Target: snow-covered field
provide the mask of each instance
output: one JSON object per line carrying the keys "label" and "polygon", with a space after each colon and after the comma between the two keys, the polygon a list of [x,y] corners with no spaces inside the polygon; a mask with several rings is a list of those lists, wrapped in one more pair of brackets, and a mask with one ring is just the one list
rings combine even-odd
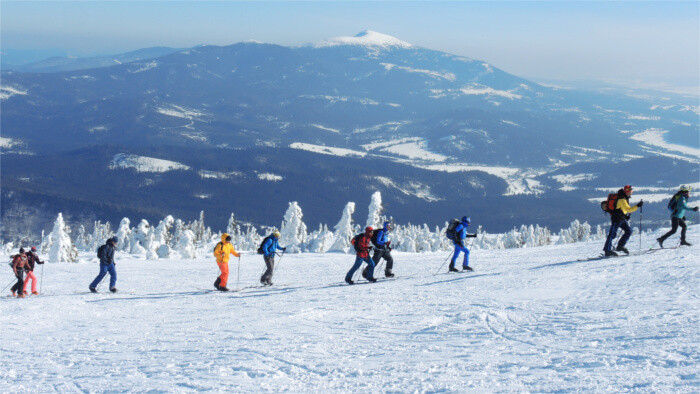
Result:
{"label": "snow-covered field", "polygon": [[[144,261],[117,254],[118,294],[107,293],[104,281],[98,294],[89,293],[87,287],[99,267],[85,254],[83,263],[45,265],[42,295],[20,299],[1,297],[0,392],[97,391],[292,391],[296,392],[519,391],[619,391],[700,392],[699,275],[698,246],[662,250],[630,257],[591,261],[576,260],[600,254],[601,242],[522,249],[472,251],[473,274],[435,274],[447,254],[395,254],[397,279],[347,286],[341,282],[354,257],[341,254],[307,254],[283,256],[270,288],[254,287],[264,265],[258,255],[243,255],[238,285],[234,260],[229,287],[243,290],[229,293],[209,291],[218,271],[213,259]],[[689,228],[689,241],[699,245],[700,225]],[[7,266],[0,271],[0,285],[13,279]],[[643,239],[643,248],[651,247],[658,232]],[[635,236],[628,245],[635,252],[640,242]],[[668,247],[678,245],[678,235],[666,241]]]}

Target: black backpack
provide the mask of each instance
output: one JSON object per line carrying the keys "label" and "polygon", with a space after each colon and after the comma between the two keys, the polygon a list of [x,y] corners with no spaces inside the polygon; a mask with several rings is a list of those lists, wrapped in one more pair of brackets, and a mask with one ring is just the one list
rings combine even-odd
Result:
{"label": "black backpack", "polygon": [[260,254],[264,254],[263,247],[266,241],[272,237],[271,235],[266,237],[265,237],[259,246],[257,250],[257,253]]}
{"label": "black backpack", "polygon": [[379,229],[376,229],[372,231],[371,241],[374,246],[379,247],[378,242],[378,232],[380,231]]}
{"label": "black backpack", "polygon": [[446,237],[451,240],[453,241],[457,241],[456,227],[462,222],[458,219],[455,218],[450,221],[445,233]]}
{"label": "black backpack", "polygon": [[100,258],[104,251],[104,249],[106,246],[106,244],[104,244],[99,247],[98,246],[97,253],[97,257]]}
{"label": "black backpack", "polygon": [[677,204],[680,197],[679,196],[680,193],[676,193],[670,200],[668,203],[667,207],[670,212],[675,213],[677,208]]}

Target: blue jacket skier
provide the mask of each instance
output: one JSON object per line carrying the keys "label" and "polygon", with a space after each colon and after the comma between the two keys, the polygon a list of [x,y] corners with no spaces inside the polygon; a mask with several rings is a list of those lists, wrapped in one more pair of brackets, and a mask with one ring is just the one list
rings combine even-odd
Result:
{"label": "blue jacket skier", "polygon": [[[391,229],[389,221],[385,221],[382,228],[376,230],[376,242],[373,241],[374,245],[374,253],[372,259],[376,267],[382,258],[386,259],[386,264],[384,272],[385,273],[385,277],[390,278],[395,276],[392,271],[393,267],[393,259],[390,253],[392,249],[390,245],[392,243],[388,238],[388,234]],[[367,279],[368,276],[368,266],[363,271],[362,276]]]}
{"label": "blue jacket skier", "polygon": [[89,288],[91,292],[96,293],[97,291],[97,287],[106,274],[110,273],[110,286],[109,288],[112,293],[117,292],[116,284],[117,276],[115,267],[114,256],[116,246],[118,242],[118,238],[115,236],[108,239],[105,244],[99,247],[97,253],[100,260],[100,272],[90,285]]}
{"label": "blue jacket skier", "polygon": [[264,285],[272,285],[271,279],[274,271],[274,258],[277,251],[278,250],[286,251],[286,247],[282,247],[278,244],[278,240],[281,234],[277,231],[275,231],[263,242],[262,247],[263,255],[266,266],[266,270],[261,277],[260,282]]}
{"label": "blue jacket skier", "polygon": [[455,263],[461,251],[464,253],[463,268],[464,271],[474,271],[469,265],[469,256],[470,252],[468,248],[466,248],[464,240],[467,238],[475,238],[477,234],[468,234],[467,229],[470,223],[470,218],[465,215],[455,229],[456,236],[453,241],[455,250],[449,266],[449,272],[460,272],[455,267]]}
{"label": "blue jacket skier", "polygon": [[678,192],[673,196],[671,201],[669,204],[669,209],[671,209],[671,213],[672,227],[670,231],[657,239],[659,244],[663,249],[663,242],[677,231],[678,227],[681,226],[681,241],[680,245],[688,246],[692,245],[686,241],[686,233],[687,227],[685,221],[685,215],[687,210],[699,211],[700,207],[690,208],[687,204],[691,187],[689,186],[682,186]]}

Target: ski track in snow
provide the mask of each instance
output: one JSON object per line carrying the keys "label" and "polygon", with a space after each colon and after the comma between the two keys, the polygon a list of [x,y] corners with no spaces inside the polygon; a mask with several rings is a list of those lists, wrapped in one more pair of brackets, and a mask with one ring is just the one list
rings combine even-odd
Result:
{"label": "ski track in snow", "polygon": [[[121,254],[116,255],[119,294],[106,293],[108,276],[103,282],[99,294],[90,294],[86,288],[99,269],[95,263],[46,264],[42,295],[19,299],[0,297],[2,329],[0,383],[1,392],[92,391],[365,391],[626,391],[697,392],[700,388],[699,368],[698,247],[661,250],[637,256],[584,262],[576,260],[601,254],[602,243],[597,242],[543,247],[534,249],[474,250],[470,259],[475,273],[433,275],[448,254],[444,253],[415,254],[395,253],[395,279],[346,287],[341,280],[355,257],[335,253],[286,255],[278,263],[273,287],[254,287],[264,267],[261,256],[249,254],[241,258],[240,292],[222,293],[210,289],[218,271],[213,259],[143,261]],[[689,228],[689,242],[700,243],[700,225]],[[236,260],[232,260],[229,288],[236,288]],[[0,270],[1,284],[11,281],[10,269]],[[651,246],[659,232],[644,237],[643,248]],[[640,238],[633,237],[627,246],[637,250]],[[678,244],[678,233],[666,242],[668,247]]]}

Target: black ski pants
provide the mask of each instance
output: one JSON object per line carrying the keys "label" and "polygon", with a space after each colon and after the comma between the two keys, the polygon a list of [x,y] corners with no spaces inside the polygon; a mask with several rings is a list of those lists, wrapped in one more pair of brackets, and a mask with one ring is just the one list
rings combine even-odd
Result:
{"label": "black ski pants", "polygon": [[262,284],[271,283],[271,279],[273,274],[274,268],[274,255],[269,255],[271,256],[264,256],[264,260],[266,265],[266,270],[262,276],[260,280]]}
{"label": "black ski pants", "polygon": [[12,286],[11,291],[15,292],[19,295],[20,293],[21,295],[24,288],[24,271],[22,270],[18,270],[18,272],[16,276],[17,280],[16,284]]}
{"label": "black ski pants", "polygon": [[373,260],[376,266],[383,257],[386,262],[385,272],[392,272],[393,266],[393,259],[391,255],[390,249],[384,245],[375,249],[373,256]]}
{"label": "black ski pants", "polygon": [[679,226],[681,227],[681,242],[686,242],[686,234],[687,226],[683,218],[679,218],[673,217],[672,220],[672,227],[670,231],[665,234],[659,239],[663,242],[672,235],[676,232]]}

